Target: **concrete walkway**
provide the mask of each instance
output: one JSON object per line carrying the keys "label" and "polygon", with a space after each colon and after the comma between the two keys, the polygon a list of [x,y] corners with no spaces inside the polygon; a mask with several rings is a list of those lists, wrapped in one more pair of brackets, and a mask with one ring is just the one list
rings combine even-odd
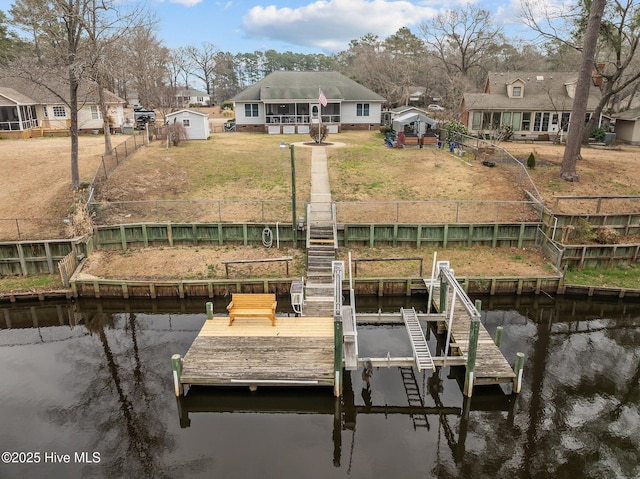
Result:
{"label": "concrete walkway", "polygon": [[333,316],[333,294],[332,263],[335,259],[334,236],[334,219],[332,213],[332,202],[328,172],[326,147],[314,146],[312,150],[311,167],[311,187],[310,210],[307,227],[309,232],[309,242],[307,250],[307,279],[305,289],[305,301],[303,311],[304,316]]}
{"label": "concrete walkway", "polygon": [[327,162],[327,154],[326,147],[316,146],[312,148],[311,169],[311,196],[310,200],[311,206],[311,217],[308,221],[321,222],[332,221],[331,212],[331,205],[332,201]]}

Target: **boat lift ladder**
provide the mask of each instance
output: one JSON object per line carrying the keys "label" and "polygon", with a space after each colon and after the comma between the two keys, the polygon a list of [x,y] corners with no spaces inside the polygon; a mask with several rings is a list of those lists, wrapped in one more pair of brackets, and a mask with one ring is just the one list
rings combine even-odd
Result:
{"label": "boat lift ladder", "polygon": [[407,309],[401,308],[402,317],[408,332],[414,355],[415,362],[418,370],[429,369],[435,371],[435,367],[428,345],[417,316],[416,312],[414,308]]}

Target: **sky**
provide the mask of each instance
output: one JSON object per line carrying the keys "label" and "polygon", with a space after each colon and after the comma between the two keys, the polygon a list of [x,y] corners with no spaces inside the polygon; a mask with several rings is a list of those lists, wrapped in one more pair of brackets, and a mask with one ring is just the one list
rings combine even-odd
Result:
{"label": "sky", "polygon": [[[461,9],[473,4],[494,14],[494,21],[503,26],[509,37],[527,38],[533,35],[517,22],[517,12],[521,0],[424,0],[420,1],[396,0],[145,0],[148,8],[157,15],[159,22],[156,34],[168,48],[176,48],[189,45],[200,46],[206,42],[215,45],[218,49],[235,54],[272,49],[280,52],[289,51],[300,53],[321,53],[330,54],[347,49],[350,41],[372,33],[383,39],[405,26],[418,35],[418,26],[446,9]],[[13,0],[0,0],[0,9],[6,11],[13,5]]]}

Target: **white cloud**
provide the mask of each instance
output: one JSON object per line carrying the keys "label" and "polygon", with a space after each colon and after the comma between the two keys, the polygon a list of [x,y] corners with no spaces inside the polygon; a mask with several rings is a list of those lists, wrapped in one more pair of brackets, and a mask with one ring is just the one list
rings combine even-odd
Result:
{"label": "white cloud", "polygon": [[187,7],[191,7],[197,5],[203,1],[201,0],[169,0],[170,3],[173,3],[182,5]]}
{"label": "white cloud", "polygon": [[252,7],[243,18],[243,27],[247,36],[275,40],[294,45],[316,47],[331,51],[337,51],[346,48],[351,40],[359,38],[371,32],[383,38],[396,32],[402,27],[413,27],[436,15],[439,10],[427,5],[434,3],[429,1],[412,3],[404,0],[319,0],[304,6],[293,8],[280,8],[274,5]]}

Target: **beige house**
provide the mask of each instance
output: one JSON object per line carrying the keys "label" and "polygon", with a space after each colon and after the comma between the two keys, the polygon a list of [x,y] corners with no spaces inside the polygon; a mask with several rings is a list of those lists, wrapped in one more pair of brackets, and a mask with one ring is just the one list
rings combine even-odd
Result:
{"label": "beige house", "polygon": [[[25,138],[65,132],[70,128],[71,114],[69,107],[61,98],[47,88],[21,79],[13,78],[1,78],[0,83],[0,135],[6,138]],[[81,132],[99,130],[104,126],[98,98],[97,85],[88,81],[80,87],[79,95],[78,127]],[[105,90],[104,97],[106,101],[110,123],[114,129],[120,128],[124,123],[124,105],[125,101],[112,93]],[[54,80],[48,86],[56,92],[60,92],[63,98],[68,99],[68,86]]]}
{"label": "beige house", "polygon": [[327,127],[329,133],[337,133],[342,130],[373,129],[379,128],[382,109],[385,99],[376,93],[345,76],[337,72],[313,72],[275,71],[234,97],[236,117],[236,131],[258,131],[276,134],[309,133],[312,124],[320,122]]}
{"label": "beige house", "polygon": [[640,145],[640,107],[621,112],[615,115],[615,129],[616,139],[632,145]]}
{"label": "beige house", "polygon": [[[513,138],[546,139],[567,132],[572,121],[571,113],[578,77],[577,72],[547,72],[521,71],[519,72],[489,72],[483,93],[465,93],[461,104],[461,120],[472,134],[490,134],[505,124],[513,128]],[[600,99],[600,78],[594,76],[589,95],[586,117],[582,121],[588,121]],[[602,121],[601,117],[595,125],[601,126]]]}

